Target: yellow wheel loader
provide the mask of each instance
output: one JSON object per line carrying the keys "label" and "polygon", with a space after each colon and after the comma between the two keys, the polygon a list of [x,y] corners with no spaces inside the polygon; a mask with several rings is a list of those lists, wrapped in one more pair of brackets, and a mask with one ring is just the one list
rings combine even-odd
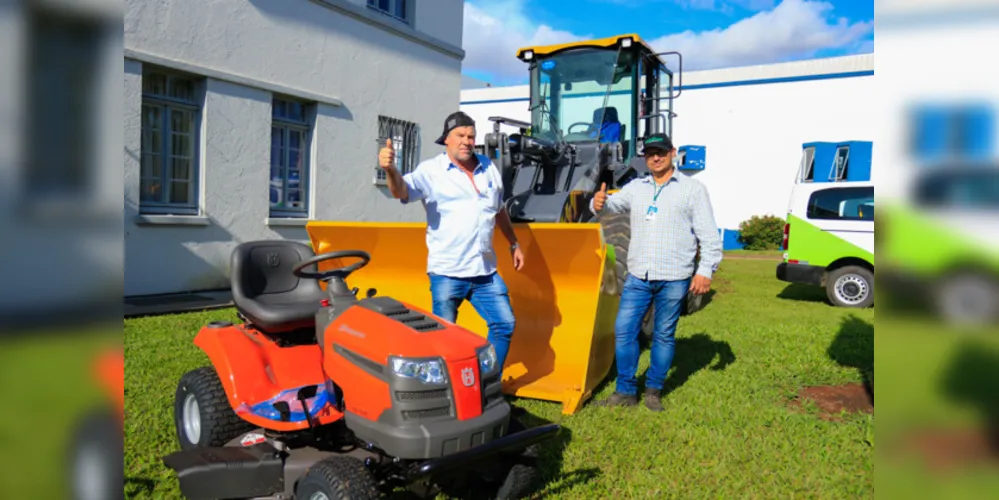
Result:
{"label": "yellow wheel loader", "polygon": [[[612,193],[629,182],[648,173],[641,152],[641,138],[651,133],[665,133],[672,137],[673,99],[679,97],[682,80],[682,56],[676,52],[655,53],[638,35],[630,34],[595,40],[519,49],[517,57],[529,65],[531,124],[502,117],[489,117],[494,124],[479,151],[492,159],[503,172],[508,211],[515,222],[587,223],[595,220],[588,207],[594,193],[605,182]],[[630,238],[630,217],[626,214],[602,216],[600,222],[606,242],[613,246],[618,295],[627,271],[627,255]],[[690,314],[701,308],[701,296],[689,294],[681,314]],[[668,68],[662,56],[675,55],[678,63],[676,73]],[[650,335],[652,310],[646,316],[644,334]],[[500,128],[504,125],[520,128],[518,132],[507,134]]]}
{"label": "yellow wheel loader", "polygon": [[[560,402],[566,415],[577,411],[609,373],[615,355],[614,326],[625,271],[630,230],[628,216],[603,217],[598,223],[587,207],[594,192],[605,181],[611,190],[647,173],[638,138],[652,132],[672,133],[674,73],[637,35],[625,35],[591,41],[520,49],[517,56],[529,64],[531,123],[491,116],[494,128],[477,150],[491,159],[503,174],[506,204],[527,262],[521,271],[513,271],[503,237],[495,237],[500,272],[508,286],[516,323],[502,381],[504,394]],[[428,313],[432,303],[426,267],[425,223],[351,222],[309,222],[307,230],[316,254],[349,248],[363,250],[372,256],[372,263],[352,274],[349,285],[358,293],[387,295],[411,304],[422,304]],[[485,337],[489,327],[466,301],[459,309],[457,323]],[[332,261],[320,265],[320,271],[344,264]],[[514,126],[515,133],[503,133],[501,126]],[[696,308],[696,302],[688,301],[687,313]]]}

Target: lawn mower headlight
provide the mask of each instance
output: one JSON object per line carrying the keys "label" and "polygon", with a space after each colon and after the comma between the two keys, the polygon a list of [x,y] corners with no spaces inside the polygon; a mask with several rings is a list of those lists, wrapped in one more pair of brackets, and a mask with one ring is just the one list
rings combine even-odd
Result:
{"label": "lawn mower headlight", "polygon": [[397,358],[391,360],[392,370],[398,375],[404,377],[417,379],[429,384],[445,384],[448,380],[441,360],[412,360]]}
{"label": "lawn mower headlight", "polygon": [[478,357],[481,376],[487,376],[493,374],[498,367],[497,364],[497,358],[494,346],[490,343],[487,348],[479,352]]}

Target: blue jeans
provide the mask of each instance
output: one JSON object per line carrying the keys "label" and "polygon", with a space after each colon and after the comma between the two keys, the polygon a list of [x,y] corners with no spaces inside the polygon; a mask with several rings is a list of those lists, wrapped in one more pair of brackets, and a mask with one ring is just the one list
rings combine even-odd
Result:
{"label": "blue jeans", "polygon": [[672,281],[645,281],[628,273],[625,280],[615,326],[617,375],[616,392],[627,395],[637,395],[637,381],[636,374],[640,351],[638,339],[643,320],[650,306],[654,303],[655,307],[653,322],[654,328],[651,351],[650,367],[646,379],[645,389],[662,390],[674,357],[675,333],[683,301],[690,286],[691,279]]}
{"label": "blue jeans", "polygon": [[469,301],[488,326],[488,341],[493,344],[496,351],[498,365],[502,371],[508,352],[511,339],[515,326],[515,321],[506,285],[503,279],[496,273],[484,276],[468,278],[458,278],[438,275],[429,273],[433,306],[432,313],[451,322],[456,322],[459,305],[465,300]]}

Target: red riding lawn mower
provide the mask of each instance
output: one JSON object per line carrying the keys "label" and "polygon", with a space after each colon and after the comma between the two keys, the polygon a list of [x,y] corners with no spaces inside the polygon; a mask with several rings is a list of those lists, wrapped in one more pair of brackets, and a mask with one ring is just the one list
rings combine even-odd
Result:
{"label": "red riding lawn mower", "polygon": [[[176,431],[182,450],[162,458],[165,464],[176,471],[182,493],[189,498],[360,499],[376,498],[400,488],[416,494],[457,493],[471,480],[479,494],[485,485],[493,498],[514,498],[527,494],[537,473],[537,444],[557,434],[559,425],[551,424],[528,429],[511,416],[511,408],[501,393],[500,372],[493,347],[483,337],[408,304],[368,291],[364,300],[346,285],[346,278],[371,260],[363,251],[339,251],[315,256],[310,247],[297,242],[268,240],[241,244],[233,251],[231,271],[233,298],[243,324],[216,321],[204,326],[193,341],[215,365],[186,373],[179,382],[174,406]],[[318,272],[320,262],[354,257],[362,260],[341,268]]]}
{"label": "red riding lawn mower", "polygon": [[69,497],[73,500],[111,500],[124,498],[123,448],[124,394],[124,356],[121,347],[100,352],[93,365],[95,379],[106,398],[94,408],[90,409],[75,426],[70,444],[69,457]]}

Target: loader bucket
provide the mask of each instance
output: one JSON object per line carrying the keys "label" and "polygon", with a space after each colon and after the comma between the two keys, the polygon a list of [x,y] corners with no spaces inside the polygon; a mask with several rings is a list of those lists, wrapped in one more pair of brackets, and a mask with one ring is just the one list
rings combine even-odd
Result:
{"label": "loader bucket", "polygon": [[[514,224],[526,262],[520,272],[514,270],[505,238],[498,231],[494,239],[499,262],[499,272],[508,285],[513,310],[517,321],[504,371],[503,392],[520,397],[561,402],[565,415],[577,411],[606,376],[614,360],[614,322],[618,304],[613,248],[603,245],[600,224]],[[424,223],[309,222],[307,230],[316,254],[348,249],[363,250],[371,255],[371,263],[348,277],[348,285],[359,289],[358,296],[363,297],[370,288],[376,289],[378,295],[390,296],[430,312],[432,305],[428,274]],[[467,300],[459,309],[457,323],[485,338],[489,329]],[[320,265],[321,270],[347,265],[352,260],[344,258],[342,262],[328,261]]]}

